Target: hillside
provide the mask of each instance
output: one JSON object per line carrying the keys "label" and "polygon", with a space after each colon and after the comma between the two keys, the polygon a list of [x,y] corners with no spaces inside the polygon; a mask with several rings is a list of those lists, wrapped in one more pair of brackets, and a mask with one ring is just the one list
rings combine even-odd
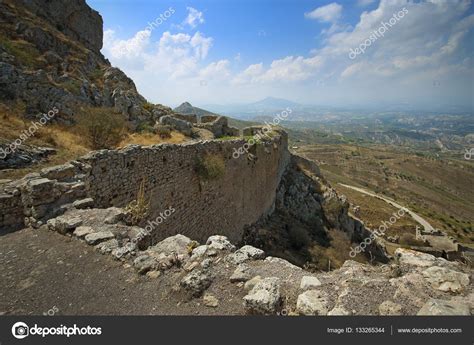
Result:
{"label": "hillside", "polygon": [[217,116],[217,114],[208,111],[197,107],[192,106],[189,102],[184,102],[179,106],[173,109],[176,113],[187,115],[197,115],[198,117],[211,115],[209,116]]}
{"label": "hillside", "polygon": [[[457,160],[447,157],[435,157],[428,155],[412,153],[405,150],[383,145],[373,145],[366,147],[346,143],[342,144],[329,143],[314,145],[303,145],[295,151],[318,163],[323,173],[337,190],[347,195],[354,204],[367,206],[362,207],[362,219],[370,224],[378,223],[385,218],[381,215],[376,215],[376,210],[380,209],[373,200],[367,204],[371,199],[337,185],[341,183],[362,187],[384,195],[400,202],[411,209],[426,217],[433,226],[446,232],[463,243],[474,244],[474,236],[473,218],[474,200],[472,194],[467,186],[474,185],[474,172],[472,163],[468,161]],[[415,227],[412,225],[410,232],[414,234]]]}

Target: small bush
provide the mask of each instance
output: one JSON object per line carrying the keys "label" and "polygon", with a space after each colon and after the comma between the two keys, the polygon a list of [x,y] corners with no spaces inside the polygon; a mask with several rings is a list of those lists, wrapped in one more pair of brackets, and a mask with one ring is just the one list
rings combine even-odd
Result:
{"label": "small bush", "polygon": [[154,128],[150,124],[146,122],[143,122],[137,125],[136,131],[141,133],[143,132],[154,133]]}
{"label": "small bush", "polygon": [[401,245],[410,246],[424,246],[426,245],[424,241],[416,238],[413,234],[407,233],[405,233],[400,236],[399,244],[400,243]]}
{"label": "small bush", "polygon": [[204,180],[213,180],[219,178],[225,174],[225,163],[223,159],[219,156],[215,155],[207,155],[204,157],[197,160],[196,167],[196,171],[200,178]]}
{"label": "small bush", "polygon": [[128,219],[127,220],[129,224],[134,225],[138,225],[145,219],[148,214],[149,210],[150,202],[146,201],[145,194],[145,179],[143,179],[140,185],[138,193],[137,198],[129,203],[125,208],[127,215]]}
{"label": "small bush", "polygon": [[307,231],[303,228],[295,226],[291,226],[293,227],[290,227],[289,233],[288,233],[291,246],[295,249],[298,250],[308,246],[312,241]]}
{"label": "small bush", "polygon": [[121,140],[126,132],[126,122],[119,114],[115,114],[112,108],[89,108],[80,113],[78,117],[77,126],[78,131],[85,139],[92,149],[107,149],[114,148]]}
{"label": "small bush", "polygon": [[154,104],[147,102],[145,104],[144,102],[143,108],[146,110],[151,112],[154,108],[155,107]]}
{"label": "small bush", "polygon": [[156,134],[157,134],[162,138],[171,138],[171,127],[167,125],[156,125],[154,128]]}

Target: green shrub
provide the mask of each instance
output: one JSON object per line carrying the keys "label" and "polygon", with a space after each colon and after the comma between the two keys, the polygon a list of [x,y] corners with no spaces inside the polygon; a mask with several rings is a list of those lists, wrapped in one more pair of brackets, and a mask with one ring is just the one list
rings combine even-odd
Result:
{"label": "green shrub", "polygon": [[306,247],[312,242],[310,237],[307,231],[303,228],[295,226],[291,226],[288,234],[289,236],[289,240],[291,245],[294,249],[299,250],[305,247]]}
{"label": "green shrub", "polygon": [[145,132],[154,133],[155,131],[153,127],[149,123],[145,122],[140,122],[142,123],[139,123],[136,129],[137,132]]}
{"label": "green shrub", "polygon": [[155,133],[159,135],[162,138],[171,138],[171,127],[167,125],[156,125],[154,128]]}
{"label": "green shrub", "polygon": [[212,180],[217,179],[221,177],[225,174],[225,163],[222,157],[215,155],[210,155],[210,154],[198,159],[196,163],[196,171],[200,178],[204,180]]}
{"label": "green shrub", "polygon": [[118,114],[115,114],[113,108],[87,108],[78,115],[77,124],[77,130],[85,139],[92,149],[107,149],[114,148],[121,140],[126,132],[126,123],[122,116]]}

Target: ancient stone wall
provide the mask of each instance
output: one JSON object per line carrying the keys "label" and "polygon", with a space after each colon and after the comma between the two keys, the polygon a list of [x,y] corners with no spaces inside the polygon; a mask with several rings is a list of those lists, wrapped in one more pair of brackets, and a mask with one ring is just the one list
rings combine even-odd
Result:
{"label": "ancient stone wall", "polygon": [[174,113],[173,116],[177,118],[194,124],[198,123],[198,119],[197,115],[193,114],[184,114]]}
{"label": "ancient stone wall", "polygon": [[[0,234],[20,228],[25,225],[39,226],[64,211],[76,201],[86,198],[92,198],[94,207],[125,206],[136,197],[141,183],[145,181],[145,197],[150,200],[150,211],[149,220],[155,220],[171,208],[173,212],[153,228],[153,240],[159,240],[178,233],[203,241],[212,234],[223,234],[235,242],[240,241],[244,227],[253,223],[272,210],[278,185],[290,158],[287,148],[287,134],[282,132],[270,140],[261,142],[252,148],[253,159],[243,155],[238,158],[232,158],[232,153],[246,142],[242,139],[223,141],[209,141],[177,145],[165,144],[145,147],[139,146],[129,146],[121,150],[107,150],[95,151],[69,164],[47,169],[11,184],[0,193],[0,206],[2,210],[0,221]],[[205,180],[197,170],[198,162],[209,156],[216,157],[225,167],[222,176]]]}
{"label": "ancient stone wall", "polygon": [[[145,180],[146,190],[145,195],[150,198],[150,220],[154,220],[170,208],[176,210],[155,228],[153,237],[158,240],[179,233],[201,241],[214,234],[222,234],[237,242],[241,239],[244,226],[254,223],[263,215],[271,210],[275,200],[275,193],[284,169],[289,162],[286,134],[255,146],[256,158],[250,161],[245,155],[237,159],[232,158],[233,152],[244,144],[244,140],[218,141],[179,145],[160,145],[148,147],[130,147],[121,151],[94,152],[83,161],[91,166],[90,176],[86,180],[86,188],[98,207],[124,206],[136,197],[140,183]],[[225,164],[224,176],[204,181],[197,172],[197,162],[207,156],[219,157]]]}

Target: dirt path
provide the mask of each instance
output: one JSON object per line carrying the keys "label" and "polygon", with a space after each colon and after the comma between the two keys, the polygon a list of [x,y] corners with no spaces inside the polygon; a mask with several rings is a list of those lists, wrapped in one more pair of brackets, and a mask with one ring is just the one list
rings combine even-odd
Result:
{"label": "dirt path", "polygon": [[57,310],[56,315],[197,315],[207,314],[232,315],[244,313],[242,303],[243,291],[228,282],[218,282],[217,286],[226,287],[219,291],[221,302],[217,308],[203,307],[201,299],[187,300],[172,291],[181,278],[181,272],[171,270],[157,279],[153,279],[138,275],[134,269],[112,259],[112,255],[102,255],[92,247],[76,239],[70,238],[48,230],[39,230],[25,229],[0,237],[0,315],[39,315]]}
{"label": "dirt path", "polygon": [[425,231],[430,232],[436,231],[435,230],[431,225],[430,223],[420,216],[412,211],[401,205],[387,198],[366,190],[362,188],[357,187],[340,183],[337,183],[342,186],[359,192],[379,199],[384,201],[393,206],[399,209],[403,209],[417,222],[424,227]]}

